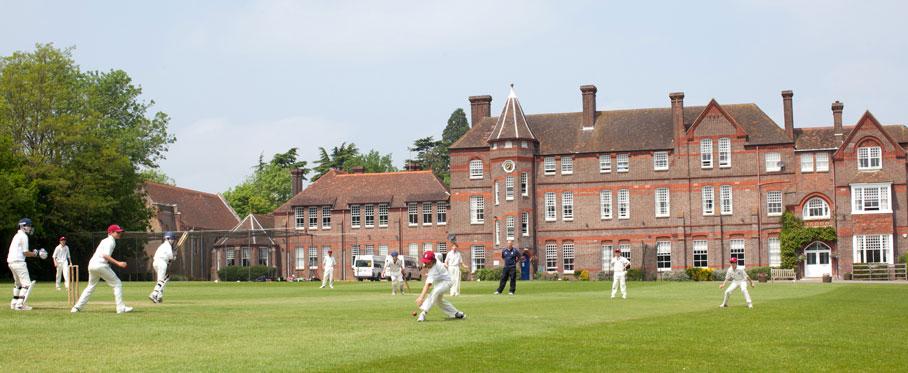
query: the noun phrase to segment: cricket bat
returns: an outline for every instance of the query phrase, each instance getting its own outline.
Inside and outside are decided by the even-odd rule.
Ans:
[[[177,250],[181,249],[185,243],[189,236],[190,231],[185,231],[181,236],[176,243],[175,248]]]

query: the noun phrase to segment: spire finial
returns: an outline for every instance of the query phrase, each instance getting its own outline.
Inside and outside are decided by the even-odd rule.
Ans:
[[[517,97],[516,93],[514,89],[514,85],[512,82],[510,85],[510,92],[508,98],[515,98]]]

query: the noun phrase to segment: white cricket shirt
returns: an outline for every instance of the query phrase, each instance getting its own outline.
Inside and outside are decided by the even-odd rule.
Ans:
[[[111,236],[109,236],[100,242],[95,252],[90,260],[89,265],[93,265],[102,264],[106,265],[108,264],[107,260],[102,256],[106,255],[111,257],[116,245],[116,239]]]
[[[623,256],[619,256],[615,259],[614,255],[611,259],[612,272],[617,273],[625,273],[626,266],[630,264],[629,260]]]
[[[172,246],[166,239],[157,249],[153,257],[154,261],[163,261],[168,262],[173,259],[174,255],[173,253]]]
[[[433,267],[429,269],[427,274],[426,283],[436,284],[437,283],[447,281],[451,281],[451,278],[446,270],[440,265],[436,261],[436,263]]]
[[[12,240],[10,245],[7,260],[8,264],[9,263],[25,262],[25,258],[24,253],[29,251],[28,235],[24,231],[20,229],[14,236]]]

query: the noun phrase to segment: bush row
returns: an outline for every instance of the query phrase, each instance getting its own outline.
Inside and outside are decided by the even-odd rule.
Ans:
[[[262,265],[258,265],[254,266],[228,266],[221,269],[217,272],[221,281],[253,281],[261,277],[269,277],[273,278],[276,272],[276,268]]]

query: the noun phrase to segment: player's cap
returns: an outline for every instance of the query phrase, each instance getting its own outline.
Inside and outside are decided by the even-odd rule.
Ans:
[[[397,257],[399,255],[398,252],[395,251],[390,254],[393,257]]]
[[[735,257],[733,257],[729,259],[729,263],[737,263],[737,258]]]
[[[619,254],[621,253],[621,249],[616,249],[615,248],[614,253],[619,253]]]
[[[32,226],[32,220],[28,218],[23,218],[19,220],[18,225],[21,226]]]
[[[166,231],[164,235],[164,239],[174,239],[175,237],[174,233],[170,231]]]
[[[334,252],[332,250],[328,250],[328,254],[332,254]]]
[[[425,251],[421,259],[421,262],[426,264],[431,263],[435,261],[435,254],[431,251]]]
[[[66,237],[65,236],[61,236],[60,238],[59,236],[59,241],[66,241]]]
[[[122,232],[124,231],[123,228],[116,224],[112,224],[114,225],[110,225],[107,230],[108,234],[110,234],[116,232]]]

